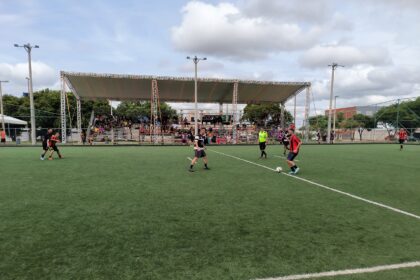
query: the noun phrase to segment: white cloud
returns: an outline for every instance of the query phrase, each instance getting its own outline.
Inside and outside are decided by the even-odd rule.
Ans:
[[[28,77],[28,63],[7,64],[9,63],[0,63],[0,76],[2,80],[9,80],[8,89],[6,93],[18,95],[23,92],[27,92],[27,82],[26,77]],[[59,76],[58,72],[48,65],[42,62],[37,61],[33,61],[32,64],[33,82],[34,90],[42,89],[47,87],[52,88],[57,87],[57,81]]]
[[[345,45],[327,45],[325,46],[316,46],[310,49],[303,54],[300,59],[300,62],[302,66],[310,68],[325,67],[333,62],[337,62],[346,66],[365,65],[385,65],[392,62],[386,49],[377,47],[378,48],[369,47],[357,48],[353,46]]]
[[[420,9],[420,1],[416,0],[368,0],[376,4],[381,4],[394,5],[401,9],[412,9],[410,8]],[[364,4],[366,1],[367,0],[363,0]]]
[[[294,21],[314,23],[322,23],[328,21],[331,13],[330,1],[326,0],[296,0],[292,1],[288,0],[248,0],[243,3],[245,13],[253,17],[266,17],[274,19],[278,21]]]
[[[334,95],[338,95],[340,102],[339,106],[344,107],[348,106],[365,105],[373,104],[399,98],[406,98],[420,95],[420,77],[416,74],[420,69],[408,67],[403,67],[395,68],[391,66],[382,67],[370,66],[357,66],[349,69],[340,68],[336,71],[336,75],[334,87]],[[328,107],[328,102],[330,94],[330,79],[317,80],[313,82],[313,92],[318,108],[324,109]],[[325,72],[330,75],[330,71]]]
[[[305,30],[296,23],[278,23],[272,20],[261,17],[250,17],[241,12],[238,7],[232,4],[224,3],[216,5],[207,4],[199,1],[195,1],[187,4],[183,9],[183,17],[182,22],[179,26],[172,28],[172,40],[177,50],[194,53],[201,53],[237,59],[254,59],[265,58],[269,54],[273,52],[284,51],[290,51],[308,48],[314,44],[318,39],[322,31],[319,27],[315,26]]]

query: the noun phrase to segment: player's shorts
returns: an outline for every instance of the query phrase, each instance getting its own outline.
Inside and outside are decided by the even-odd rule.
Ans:
[[[206,157],[206,154],[204,150],[195,150],[195,157],[200,158]]]
[[[288,146],[289,145],[289,141],[282,141],[282,142],[284,146]]]
[[[59,151],[57,146],[50,146],[50,149],[55,150],[53,151],[58,152]]]
[[[259,142],[259,146],[260,150],[265,150],[266,146],[266,142]]]
[[[43,142],[42,145],[44,151],[48,150],[49,148],[47,143],[45,142]]]
[[[289,152],[287,158],[287,160],[292,161],[297,157],[298,153]]]
[[[402,144],[406,141],[404,139],[399,139],[399,144]]]
[[[5,143],[6,141],[5,137],[4,139],[3,137],[1,140],[1,143]]]

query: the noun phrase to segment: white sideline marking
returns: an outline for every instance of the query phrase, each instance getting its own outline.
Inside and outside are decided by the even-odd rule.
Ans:
[[[287,159],[287,157],[278,155],[272,155],[275,157],[286,159]],[[298,162],[301,160],[294,159],[294,161]]]
[[[288,176],[295,179],[300,180],[313,185],[341,194],[347,196],[351,197],[358,200],[384,208],[405,215],[415,218],[419,220],[420,220],[420,216],[399,209],[380,203],[360,197],[352,194],[335,189],[303,178],[295,175],[291,175],[284,172],[282,172],[283,175]],[[250,161],[234,156],[213,150],[210,151],[212,151],[219,154],[236,159],[242,161],[258,166],[259,166],[272,171],[277,172],[275,169]]]
[[[317,278],[326,277],[330,277],[344,275],[360,274],[367,273],[372,273],[382,271],[393,270],[407,268],[420,267],[420,261],[415,262],[409,262],[405,263],[388,265],[378,266],[367,268],[361,268],[351,269],[336,271],[323,272],[319,273],[307,274],[294,275],[279,277],[259,279],[256,280],[295,280]]]

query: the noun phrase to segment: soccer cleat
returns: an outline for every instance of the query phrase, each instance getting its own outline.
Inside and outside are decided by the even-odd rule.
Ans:
[[[292,175],[296,174],[292,171],[291,171],[287,174]]]
[[[53,160],[53,158],[51,157],[49,157],[48,160]]]
[[[40,160],[44,160],[44,156],[43,158],[41,155]]]
[[[194,170],[193,169],[189,169],[189,172],[194,172]]]
[[[297,167],[294,172],[294,174],[297,174],[299,171],[299,167]]]
[[[208,167],[204,167],[205,170],[210,170],[210,168]]]

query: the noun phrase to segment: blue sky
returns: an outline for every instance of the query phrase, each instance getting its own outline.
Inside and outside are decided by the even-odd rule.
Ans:
[[[357,0],[349,1],[327,0],[294,0],[180,1],[135,1],[131,0],[113,1],[94,1],[0,0],[0,79],[11,81],[3,86],[6,93],[20,95],[26,88],[27,69],[25,51],[13,47],[14,43],[31,43],[40,45],[40,49],[33,50],[35,89],[58,86],[59,70],[87,72],[191,76],[192,64],[184,59],[186,55],[205,55],[209,59],[200,66],[200,75],[211,77],[230,77],[285,81],[309,81],[313,83],[313,93],[319,109],[327,107],[329,75],[328,64],[334,61],[347,65],[337,72],[336,92],[339,96],[339,106],[364,105],[397,98],[420,96],[420,41],[419,32],[420,0]],[[303,113],[303,95],[298,101],[299,116]]]

